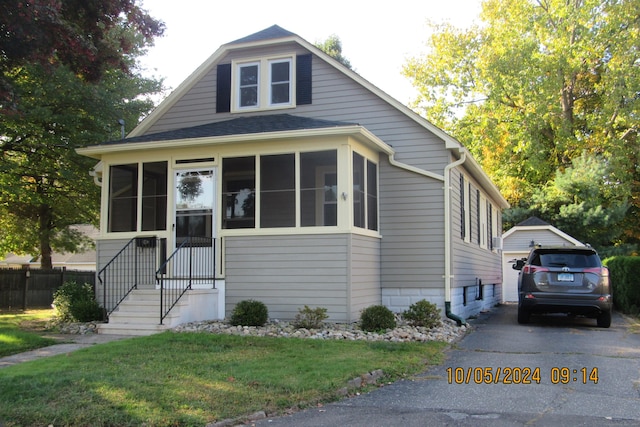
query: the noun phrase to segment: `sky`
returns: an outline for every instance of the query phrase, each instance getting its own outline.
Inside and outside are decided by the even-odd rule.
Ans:
[[[407,78],[401,75],[401,70],[407,59],[424,53],[429,34],[427,21],[450,23],[460,27],[467,27],[478,20],[481,0],[397,0],[374,3],[370,0],[319,0],[314,1],[294,0],[180,0],[141,0],[142,7],[153,17],[164,22],[166,27],[164,36],[156,39],[155,44],[140,61],[145,70],[143,75],[163,79],[167,88],[174,89],[223,44],[227,43],[276,25],[296,34],[310,43],[322,42],[335,33],[342,41],[342,53],[361,76],[402,103],[407,104],[415,97],[416,91]]]

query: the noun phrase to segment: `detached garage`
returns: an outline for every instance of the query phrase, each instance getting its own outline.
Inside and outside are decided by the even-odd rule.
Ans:
[[[536,217],[531,217],[508,230],[502,235],[503,243],[503,302],[510,302],[518,300],[518,293],[517,284],[519,271],[511,268],[515,260],[527,257],[532,247],[536,245],[549,246],[575,245],[584,246],[584,244],[553,226],[542,220]]]

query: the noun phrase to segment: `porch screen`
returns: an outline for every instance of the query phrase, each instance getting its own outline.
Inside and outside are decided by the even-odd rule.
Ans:
[[[136,231],[137,211],[138,179],[138,163],[133,164],[115,165],[110,167],[109,200],[108,227],[108,232],[117,232]]]
[[[295,164],[295,158],[294,154],[284,154],[282,155],[269,155],[260,157],[260,227],[264,228],[283,227],[294,227],[296,219]]]
[[[301,211],[301,226],[337,226],[337,150],[300,153]]]
[[[371,230],[378,230],[377,184],[377,165],[354,151],[353,156],[353,194],[354,226]]]
[[[222,227],[226,229],[245,228],[255,228],[255,156],[248,157],[228,158],[223,159],[222,186],[223,196],[222,223]]]

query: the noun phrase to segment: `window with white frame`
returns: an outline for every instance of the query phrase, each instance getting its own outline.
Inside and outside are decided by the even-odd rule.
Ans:
[[[353,203],[354,217],[354,226],[371,230],[378,230],[378,224],[377,187],[377,165],[354,151],[353,156],[353,187],[354,199]]]
[[[293,57],[283,57],[285,58],[267,59],[241,63],[235,63],[235,98],[233,103],[235,112],[252,109],[281,108],[293,105]]]

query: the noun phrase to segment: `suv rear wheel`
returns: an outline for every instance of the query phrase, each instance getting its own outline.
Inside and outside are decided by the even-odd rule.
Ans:
[[[521,307],[518,307],[518,323],[521,324],[525,324],[529,323],[530,318],[530,314],[529,310],[527,310]]]
[[[610,311],[608,311],[601,314],[601,315],[597,317],[597,326],[600,327],[605,328],[609,328],[611,324],[612,316]]]

